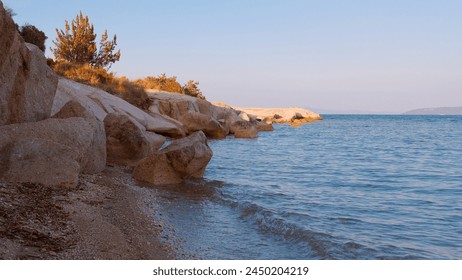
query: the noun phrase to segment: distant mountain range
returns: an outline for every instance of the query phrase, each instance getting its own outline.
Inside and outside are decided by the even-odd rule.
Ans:
[[[462,115],[462,107],[439,107],[435,108],[425,108],[413,110],[404,113],[404,114],[409,115]]]

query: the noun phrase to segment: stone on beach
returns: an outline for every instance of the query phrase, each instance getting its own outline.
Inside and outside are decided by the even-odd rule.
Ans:
[[[206,167],[212,156],[212,151],[208,145],[206,136],[202,131],[198,131],[185,138],[175,140],[167,147],[140,161],[136,167],[133,174],[135,179],[156,185],[177,184],[189,178],[200,178],[202,177]]]

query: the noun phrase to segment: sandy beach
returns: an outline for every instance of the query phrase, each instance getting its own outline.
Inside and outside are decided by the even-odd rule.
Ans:
[[[135,186],[129,170],[120,167],[108,166],[101,174],[81,176],[77,187],[69,189],[57,189],[29,184],[0,184],[0,244],[0,259],[132,259],[136,260],[145,259],[173,259],[182,257],[175,255],[174,244],[166,240],[161,240],[162,222],[152,220],[147,214],[149,201],[156,198],[139,187]]]

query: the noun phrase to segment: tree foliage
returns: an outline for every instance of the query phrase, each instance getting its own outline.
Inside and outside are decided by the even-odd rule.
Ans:
[[[45,42],[48,37],[45,34],[45,33],[34,26],[29,24],[24,24],[26,25],[21,26],[19,30],[20,34],[26,43],[27,42],[33,44],[37,46],[44,52],[45,50]]]
[[[56,29],[57,35],[56,41],[52,41],[56,48],[51,49],[56,59],[78,64],[85,64],[109,69],[111,65],[120,59],[120,50],[114,53],[117,44],[115,34],[113,40],[108,41],[107,29],[102,36],[98,49],[95,41],[97,36],[94,31],[94,26],[89,21],[88,16],[84,16],[81,11],[72,22],[65,21],[65,29],[63,30]]]
[[[93,63],[93,65],[97,67],[101,67],[109,69],[112,64],[118,61],[119,61],[121,55],[120,50],[114,53],[117,44],[116,42],[117,38],[115,34],[112,41],[108,41],[108,34],[106,29],[105,32],[102,36],[100,43],[99,49],[95,56]]]

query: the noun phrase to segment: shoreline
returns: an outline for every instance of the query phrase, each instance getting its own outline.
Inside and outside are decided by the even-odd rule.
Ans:
[[[96,260],[101,259],[139,260],[146,259],[177,259],[182,257],[176,254],[181,251],[172,240],[162,240],[162,229],[165,225],[159,220],[153,220],[154,216],[147,213],[147,202],[157,198],[136,185],[127,168],[112,166],[108,166],[101,174],[81,176],[77,187],[70,189],[50,189],[50,187],[24,184],[0,184],[0,208],[3,213],[1,218],[9,221],[0,226],[0,259]],[[29,194],[31,190],[35,193],[32,199]]]

